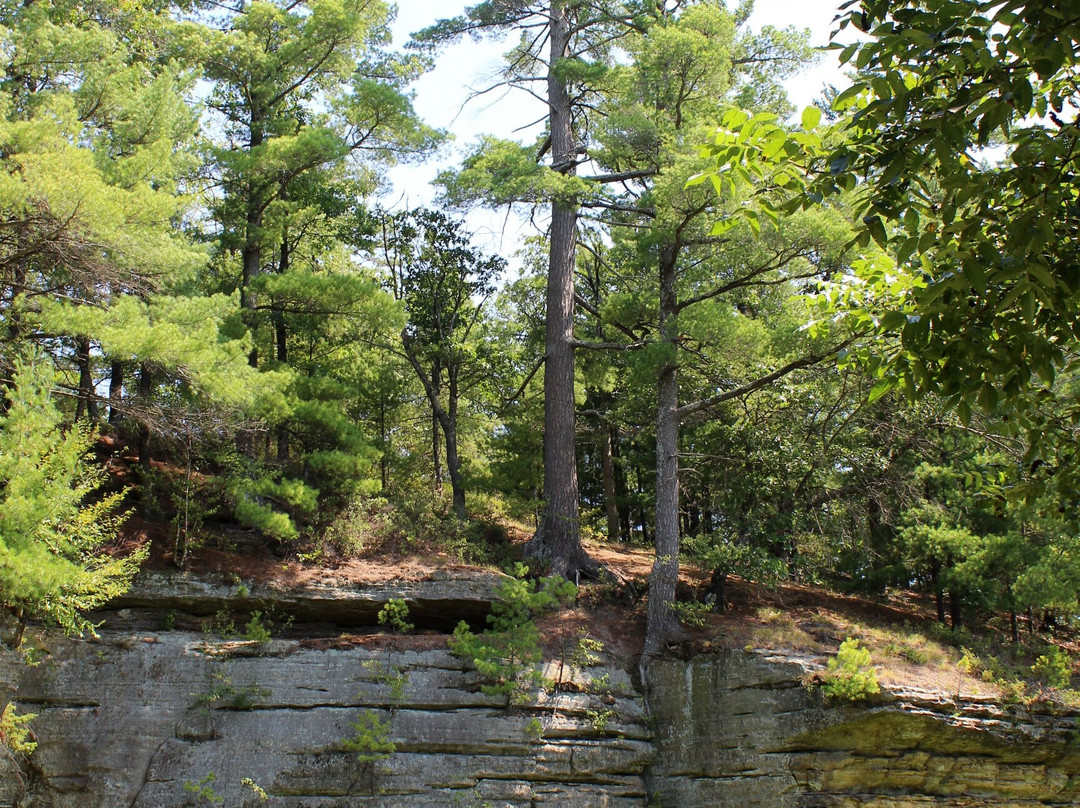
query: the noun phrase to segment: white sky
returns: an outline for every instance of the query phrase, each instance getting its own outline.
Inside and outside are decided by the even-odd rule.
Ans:
[[[507,43],[465,40],[442,52],[435,68],[415,83],[415,110],[429,124],[452,133],[455,141],[434,158],[421,165],[398,166],[389,173],[394,187],[384,202],[395,207],[429,204],[435,193],[430,184],[439,170],[454,166],[470,144],[483,133],[506,138],[534,137],[536,130],[524,134],[516,129],[543,116],[543,106],[523,93],[497,91],[468,101],[471,92],[495,85]],[[812,44],[826,45],[840,0],[756,0],[750,26],[756,29],[765,26],[810,28]],[[503,212],[475,211],[467,219],[479,246],[508,258],[531,228]],[[398,0],[399,11],[394,30],[397,44],[403,44],[411,33],[440,19],[457,15],[475,0]],[[797,109],[809,105],[827,83],[841,84],[843,80],[833,54],[825,53],[819,63],[786,83],[790,96]]]

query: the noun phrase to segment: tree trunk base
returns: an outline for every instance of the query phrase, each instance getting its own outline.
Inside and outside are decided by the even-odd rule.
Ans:
[[[573,547],[566,551],[551,547],[549,542],[544,541],[539,530],[523,547],[524,558],[537,561],[545,566],[549,575],[560,576],[572,581],[580,579],[599,580],[606,578],[617,578],[606,567],[588,555],[580,545]]]
[[[648,658],[663,656],[668,651],[670,647],[680,645],[693,639],[691,635],[685,631],[675,618],[671,618],[664,621],[662,625],[653,625],[648,627],[643,650],[643,657]]]

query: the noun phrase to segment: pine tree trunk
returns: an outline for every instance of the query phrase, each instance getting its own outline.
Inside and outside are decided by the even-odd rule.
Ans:
[[[91,346],[90,339],[86,337],[78,337],[76,343],[76,360],[79,371],[78,400],[76,410],[75,421],[81,420],[85,415],[89,421],[98,421],[98,411],[96,402],[95,387],[91,371]]]
[[[283,366],[287,365],[288,359],[287,330],[284,312],[280,307],[275,307],[273,314],[273,322],[275,334],[276,360]],[[290,453],[289,434],[287,424],[282,423],[277,428],[277,458],[280,463],[289,460]],[[284,274],[289,271],[290,257],[290,246],[286,235],[281,242],[278,274]]]
[[[638,501],[638,520],[641,526],[642,538],[642,543],[646,545],[650,544],[651,538],[648,526],[650,520],[645,505],[645,492],[642,469],[635,463],[636,488]]]
[[[7,337],[9,345],[16,345],[22,337],[23,327],[17,306],[12,305],[26,289],[27,271],[26,259],[23,255],[24,247],[27,237],[25,223],[17,226],[15,252],[18,257],[13,263],[13,275],[10,285],[9,305],[7,314]],[[11,404],[9,393],[14,384],[13,366],[0,369],[0,413],[5,414],[9,411]]]
[[[246,325],[251,332],[253,341],[249,359],[250,366],[258,367],[258,352],[256,340],[257,320],[254,298],[250,290],[250,285],[261,269],[261,233],[263,218],[263,207],[257,196],[257,192],[253,182],[249,181],[246,189],[247,195],[244,201],[246,208],[244,242],[241,249],[242,271],[240,290],[241,314]],[[249,126],[249,153],[262,144],[263,140],[261,117],[253,110],[251,114]]]
[[[140,508],[144,517],[149,515],[153,501],[150,452],[151,444],[151,432],[148,421],[149,401],[153,389],[152,366],[145,362],[140,365],[137,393],[138,397],[138,406],[142,413],[138,429],[138,443],[140,495]]]
[[[255,310],[255,300],[249,288],[250,283],[258,273],[261,262],[261,250],[256,233],[261,224],[261,217],[252,211],[248,216],[247,231],[247,241],[242,250],[242,278],[240,292],[241,315],[252,336],[252,347],[249,353],[248,362],[251,367],[258,367],[258,350],[256,341],[257,323],[257,318]]]
[[[930,573],[931,585],[935,593],[936,618],[939,623],[946,624],[945,596],[945,591],[940,581],[941,565],[937,559],[931,561]]]
[[[630,498],[626,472],[622,463],[614,462],[614,478],[616,490],[617,502],[622,502],[623,506],[620,510],[620,538],[625,543],[629,543],[632,539],[630,516],[631,509],[629,505]],[[612,448],[613,460],[621,457],[619,434],[616,428],[612,427]]]
[[[109,410],[108,423],[112,426],[117,426],[122,415],[124,372],[124,365],[121,361],[112,360],[110,371],[109,402]]]
[[[381,455],[380,456],[380,491],[385,494],[388,486],[389,470],[389,438],[387,426],[386,407],[385,401],[380,401],[379,410],[380,440]]]
[[[599,567],[584,551],[580,541],[579,509],[575,441],[574,362],[573,327],[574,279],[577,220],[577,204],[558,199],[552,205],[549,244],[549,265],[546,300],[544,454],[544,495],[543,512],[537,532],[525,547],[525,554],[546,564],[551,574],[574,578],[578,573],[597,574]],[[576,154],[571,125],[571,104],[565,83],[557,73],[556,64],[570,55],[570,23],[564,0],[551,0],[549,25],[550,57],[547,82],[553,169],[572,175]]]
[[[620,538],[620,519],[616,491],[613,454],[613,438],[611,426],[602,422],[600,432],[600,443],[604,498],[608,541],[618,542]]]
[[[720,613],[726,612],[726,581],[728,573],[724,569],[718,568],[713,570],[711,577],[708,592],[708,596],[713,600],[713,611]]]
[[[659,266],[660,278],[659,334],[664,346],[658,374],[657,399],[657,455],[655,560],[650,579],[644,652],[646,656],[659,655],[670,641],[685,637],[676,620],[672,605],[675,599],[679,565],[679,504],[678,453],[679,419],[678,411],[677,338],[676,249],[669,244],[661,250]]]

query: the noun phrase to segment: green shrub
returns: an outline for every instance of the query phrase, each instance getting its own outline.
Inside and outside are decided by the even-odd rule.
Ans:
[[[524,731],[526,738],[529,742],[534,744],[539,743],[543,740],[544,729],[543,724],[538,717],[533,717],[525,724]]]
[[[359,713],[356,721],[351,724],[355,732],[354,737],[343,741],[343,747],[349,751],[356,752],[358,761],[362,763],[370,763],[390,757],[396,750],[395,744],[390,740],[391,722],[381,720],[377,712],[373,710],[364,710]]]
[[[401,598],[391,598],[380,610],[377,617],[379,624],[387,626],[399,633],[408,633],[416,627],[409,620],[409,608],[405,600]]]
[[[542,658],[539,634],[535,619],[543,613],[572,602],[577,592],[575,585],[561,577],[544,578],[539,581],[527,579],[528,568],[518,562],[513,572],[514,577],[502,584],[497,593],[498,597],[488,618],[491,627],[478,635],[463,621],[458,625],[449,641],[450,650],[456,655],[472,663],[487,682],[480,687],[486,694],[506,696],[508,704],[526,702],[530,692],[542,684],[541,672],[534,667]]]
[[[237,633],[235,621],[227,609],[221,609],[216,613],[212,619],[202,621],[202,629],[204,633],[211,634],[215,634],[223,638],[235,637]]]
[[[1072,672],[1072,661],[1068,654],[1059,647],[1053,645],[1048,647],[1046,653],[1040,655],[1031,667],[1032,673],[1046,681],[1049,686],[1056,688],[1066,688],[1070,684]]]
[[[869,650],[860,647],[859,641],[853,638],[849,638],[842,643],[836,657],[828,661],[828,669],[823,678],[823,691],[827,697],[852,701],[865,699],[880,692],[876,671],[871,665],[871,656]]]
[[[0,715],[0,746],[7,750],[11,754],[19,754],[27,757],[34,752],[37,747],[32,731],[29,727],[30,722],[38,716],[32,713],[17,715],[15,704],[9,702]]]
[[[249,641],[257,643],[261,645],[269,642],[271,638],[271,634],[268,628],[262,621],[262,611],[254,611],[249,621],[245,626],[244,631],[244,638]]]
[[[700,602],[696,601],[677,601],[672,603],[672,608],[679,622],[688,627],[696,629],[704,628],[707,623],[707,616],[712,610],[712,605]]]
[[[183,785],[184,791],[190,793],[195,801],[195,805],[220,805],[224,802],[224,798],[217,794],[212,785],[216,778],[214,772],[210,772],[198,781],[186,781]]]
[[[321,556],[327,547],[332,548],[333,553],[345,559],[359,557],[380,534],[387,531],[386,524],[390,517],[391,507],[388,501],[380,497],[365,498],[361,497],[352,497],[325,527],[319,542],[311,555]]]
[[[1021,704],[1026,703],[1029,699],[1027,693],[1025,682],[1016,680],[998,680],[997,684],[1001,691],[1003,702],[1007,704]]]

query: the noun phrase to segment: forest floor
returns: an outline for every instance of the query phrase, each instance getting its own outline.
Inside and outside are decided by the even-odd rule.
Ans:
[[[1021,621],[1021,643],[1012,644],[1007,615],[971,615],[972,626],[953,629],[936,621],[933,600],[912,592],[896,591],[879,598],[854,596],[794,582],[768,587],[732,576],[727,581],[725,611],[714,611],[701,603],[710,579],[709,571],[683,565],[678,593],[692,640],[673,652],[683,655],[722,649],[755,649],[819,659],[823,665],[847,638],[857,638],[870,651],[880,684],[979,698],[1002,698],[1010,702],[1050,698],[1080,705],[1080,694],[1061,686],[1053,690],[1031,670],[1040,655],[1057,646],[1073,660],[1080,656],[1076,632]],[[459,552],[432,541],[406,540],[388,533],[346,555],[334,552],[304,552],[264,541],[251,532],[213,525],[205,533],[211,538],[189,551],[184,567],[190,574],[221,573],[246,582],[291,587],[319,584],[360,587],[397,581],[424,581],[441,571],[486,571],[498,575],[496,565],[466,563]],[[575,605],[538,621],[549,652],[586,635],[603,643],[608,653],[627,658],[640,654],[645,624],[645,594],[653,557],[647,548],[586,541],[588,552],[608,567],[618,582],[583,582]],[[175,568],[170,526],[132,518],[125,529],[121,548],[148,544],[151,551],[146,567],[153,569]],[[487,555],[512,560],[529,535],[521,525],[505,524],[478,539],[489,544]],[[445,645],[445,636],[421,631],[410,637],[393,637],[393,643],[421,649]],[[390,641],[384,634],[361,632],[315,643],[372,645]]]

